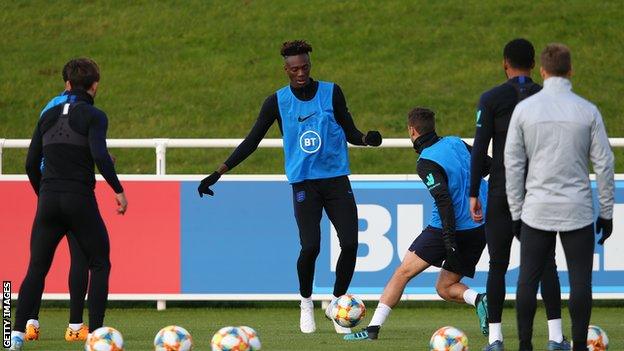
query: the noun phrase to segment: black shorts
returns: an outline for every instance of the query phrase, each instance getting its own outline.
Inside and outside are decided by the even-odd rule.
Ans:
[[[446,253],[442,236],[442,230],[429,226],[414,240],[409,249],[412,252],[431,265],[465,276],[472,278],[474,277],[476,266],[486,245],[485,231],[483,225],[473,229],[461,231],[457,231],[455,235],[458,249],[458,254],[461,264],[460,272],[452,270],[445,266],[444,260]]]

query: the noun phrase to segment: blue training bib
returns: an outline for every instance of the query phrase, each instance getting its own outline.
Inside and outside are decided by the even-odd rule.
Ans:
[[[289,183],[297,183],[305,180],[331,178],[350,174],[348,154],[346,139],[343,129],[335,120],[332,100],[334,83],[320,81],[316,95],[309,101],[299,100],[292,92],[289,85],[277,91],[277,99],[282,122],[285,162],[285,170]]]
[[[456,223],[456,230],[469,230],[483,225],[483,223],[477,223],[472,220],[469,209],[470,170],[470,163],[471,155],[463,141],[459,137],[448,136],[443,138],[431,146],[423,150],[420,157],[426,159],[430,160],[441,166],[444,170],[448,179],[448,187],[452,199]],[[481,201],[483,213],[486,213],[487,201],[487,182],[482,179],[480,189],[479,200]],[[436,228],[443,228],[438,209],[434,204],[431,220],[429,225]]]

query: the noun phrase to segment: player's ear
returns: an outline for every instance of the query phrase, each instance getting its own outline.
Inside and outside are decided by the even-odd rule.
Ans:
[[[65,91],[71,91],[72,89],[71,83],[70,81],[66,81],[65,84]]]

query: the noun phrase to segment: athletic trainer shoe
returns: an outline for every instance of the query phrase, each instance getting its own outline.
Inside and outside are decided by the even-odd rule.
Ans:
[[[39,338],[40,331],[39,327],[34,324],[31,320],[29,320],[26,325],[26,327],[24,339],[27,341],[31,341],[38,340]]]
[[[479,319],[480,328],[483,335],[487,336],[489,334],[488,311],[487,298],[487,294],[478,294],[475,305],[476,307],[476,313]]]
[[[23,347],[24,341],[25,340],[21,337],[16,335],[12,335],[10,341],[11,341],[11,345],[9,349],[9,350],[14,351],[21,351]]]
[[[345,335],[343,339],[347,341],[355,341],[370,340],[374,340],[378,339],[378,335],[380,330],[380,326],[369,326],[361,330],[361,331]]]
[[[83,324],[79,330],[75,330],[70,327],[67,327],[65,335],[65,340],[69,342],[78,341],[86,341],[89,330],[88,326],[87,326]]]
[[[483,348],[483,351],[504,351],[504,345],[502,341],[498,340],[490,344]]]
[[[563,340],[561,342],[557,342],[550,340],[549,341],[547,345],[547,350],[550,351],[565,350],[567,351],[572,350],[570,342],[564,337],[563,336]]]
[[[315,333],[316,327],[314,316],[314,308],[313,304],[306,305],[302,304],[300,306],[301,310],[300,319],[300,328],[301,332],[306,333]]]

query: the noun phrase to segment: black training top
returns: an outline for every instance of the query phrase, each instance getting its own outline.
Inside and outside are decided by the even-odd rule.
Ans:
[[[104,112],[93,106],[94,100],[85,90],[74,89],[69,93],[76,96],[75,102],[71,104],[64,118],[65,104],[61,104],[51,108],[42,115],[34,131],[28,152],[26,163],[26,171],[32,186],[37,194],[47,191],[70,192],[92,194],[95,187],[94,163],[98,168],[101,174],[116,193],[122,193],[123,189],[119,181],[106,146],[106,135],[108,123],[107,117]],[[40,167],[41,157],[45,157],[45,166],[42,174]]]
[[[417,173],[425,184],[427,180],[427,177],[431,175],[434,179],[441,180],[438,185],[428,189],[438,210],[442,224],[443,233],[447,233],[451,234],[456,232],[454,207],[450,191],[448,187],[448,178],[443,167],[437,163],[429,159],[419,158],[417,162]],[[435,131],[419,136],[414,143],[414,148],[419,155],[424,149],[433,145],[441,139]],[[486,155],[480,176],[482,178],[488,175],[491,165],[491,158]],[[469,153],[473,149],[469,144],[464,143]]]
[[[258,145],[276,119],[282,133],[282,122],[277,99],[277,94],[275,93],[265,99],[256,122],[242,143],[238,146],[224,163],[230,169],[235,167],[255,151]],[[351,115],[348,110],[343,92],[337,84],[334,84],[332,100],[335,120],[344,130],[347,141],[354,145],[365,145],[363,141],[363,133],[356,128]],[[318,87],[318,82],[310,78],[310,83],[301,88],[296,88],[290,87],[294,95],[299,99],[304,101],[308,101],[315,97]]]
[[[482,94],[478,105],[477,114],[476,132],[471,157],[470,197],[478,197],[482,171],[490,140],[493,139],[493,159],[490,173],[488,194],[496,196],[506,196],[505,181],[504,150],[508,127],[514,109],[518,102],[527,97],[536,93],[541,90],[541,86],[533,82],[530,77],[521,76],[515,77],[500,85]]]

